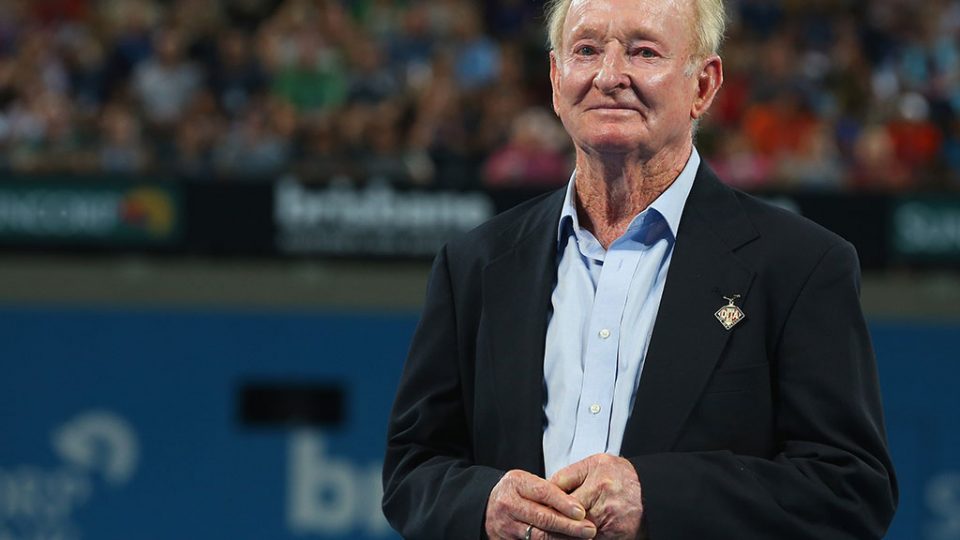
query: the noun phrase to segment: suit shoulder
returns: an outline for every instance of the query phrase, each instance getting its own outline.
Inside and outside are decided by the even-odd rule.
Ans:
[[[747,194],[736,192],[743,210],[758,232],[758,237],[738,250],[740,257],[772,284],[777,290],[786,291],[802,285],[816,271],[836,272],[859,279],[860,271],[859,257],[853,245],[842,237],[794,211]]]
[[[738,199],[750,219],[769,243],[775,243],[793,251],[823,252],[839,245],[850,246],[849,242],[837,234],[786,206],[773,203],[739,191],[735,191]]]

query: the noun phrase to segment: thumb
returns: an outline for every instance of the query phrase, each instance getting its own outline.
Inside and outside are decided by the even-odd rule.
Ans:
[[[569,493],[581,486],[588,476],[590,469],[589,462],[585,459],[570,465],[558,471],[551,477],[550,481],[565,492]]]

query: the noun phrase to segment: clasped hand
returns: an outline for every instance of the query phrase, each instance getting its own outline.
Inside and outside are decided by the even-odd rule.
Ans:
[[[513,470],[506,473],[490,493],[485,518],[486,533],[492,540],[525,538],[528,526],[533,525],[530,538],[538,540],[599,539],[606,540],[639,539],[643,514],[640,483],[633,465],[624,458],[605,454],[596,454],[560,470],[549,481],[522,470]]]

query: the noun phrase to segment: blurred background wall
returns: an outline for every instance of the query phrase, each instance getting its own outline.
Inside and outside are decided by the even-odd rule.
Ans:
[[[393,538],[379,511],[379,476],[388,410],[421,302],[431,257],[443,242],[524,199],[563,184],[571,174],[571,147],[551,109],[541,2],[441,0],[1,0],[0,19],[0,539]],[[960,0],[728,1],[730,28],[723,50],[726,84],[696,137],[699,151],[727,182],[820,222],[857,245],[864,271],[863,298],[878,354],[891,445],[901,482],[901,506],[888,538],[900,540],[960,540],[960,367],[956,344],[960,336]]]

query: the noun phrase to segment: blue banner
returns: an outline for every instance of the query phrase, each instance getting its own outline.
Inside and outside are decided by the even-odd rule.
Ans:
[[[340,316],[317,314],[253,314],[168,312],[0,310],[0,356],[3,360],[0,400],[0,539],[89,539],[109,540],[316,538],[371,539],[394,538],[379,510],[381,468],[387,415],[416,316]],[[344,398],[344,425],[318,429],[247,426],[238,415],[238,392],[245,383],[291,381],[340,385]]]
[[[6,540],[290,539],[298,538],[367,539],[394,538],[379,510],[380,474],[387,416],[417,314],[357,314],[294,312],[155,311],[9,308],[0,310],[0,506],[0,539]],[[872,328],[880,365],[889,434],[901,484],[901,506],[888,538],[899,540],[960,540],[960,439],[958,428],[960,365],[954,355],[958,326],[875,323]],[[243,405],[243,389],[258,385],[277,387],[292,383],[336,390],[343,403],[330,402],[332,422],[314,427],[248,421]]]

